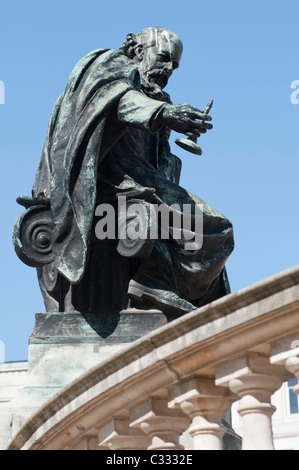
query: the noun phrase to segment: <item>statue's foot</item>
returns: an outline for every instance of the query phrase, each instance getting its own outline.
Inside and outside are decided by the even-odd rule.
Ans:
[[[169,320],[177,318],[197,308],[189,302],[179,297],[175,292],[168,290],[156,288],[151,288],[141,284],[133,280],[131,280],[129,284],[128,293],[133,308],[150,309],[157,308],[163,312]]]

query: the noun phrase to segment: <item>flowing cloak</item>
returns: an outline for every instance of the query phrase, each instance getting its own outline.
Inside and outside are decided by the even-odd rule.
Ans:
[[[186,204],[203,206],[203,249],[187,251],[183,249],[181,240],[156,240],[150,257],[142,262],[134,279],[142,285],[154,287],[164,293],[174,291],[198,307],[229,292],[225,282],[224,265],[233,248],[233,233],[231,224],[225,217],[210,206],[178,185],[174,179],[169,181],[169,157],[175,157],[170,153],[168,141],[165,149],[166,163],[161,173],[163,154],[158,148],[161,138],[159,114],[165,103],[145,96],[141,91],[139,72],[136,65],[119,50],[101,50],[92,51],[80,61],[72,72],[64,93],[57,100],[50,119],[47,137],[33,188],[33,197],[44,198],[49,201],[54,225],[52,240],[55,267],[70,283],[80,285],[85,273],[93,230],[96,203],[106,202],[104,193],[115,196],[118,192],[138,189],[141,195],[145,188],[153,189],[157,198],[169,207],[174,202],[182,206]],[[153,159],[162,157],[158,164]]]
[[[78,283],[82,278],[86,265],[90,232],[95,211],[97,170],[100,161],[126,130],[125,126],[114,122],[113,132],[104,141],[103,137],[107,116],[127,91],[140,89],[140,78],[136,65],[119,50],[98,49],[89,53],[78,62],[71,74],[64,92],[55,103],[49,123],[47,136],[32,191],[33,197],[44,198],[50,202],[53,225],[52,247],[55,267],[62,275],[72,283]]]

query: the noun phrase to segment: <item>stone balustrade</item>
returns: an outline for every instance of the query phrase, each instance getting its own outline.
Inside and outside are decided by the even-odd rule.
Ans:
[[[222,419],[233,403],[238,401],[243,425],[242,450],[273,450],[272,419],[275,408],[271,402],[271,396],[286,381],[299,376],[299,266],[238,292],[229,295],[161,327],[113,355],[65,387],[31,416],[12,439],[8,449],[41,450],[95,450],[146,449],[150,450],[169,449],[222,450],[227,438],[234,444],[233,434]]]

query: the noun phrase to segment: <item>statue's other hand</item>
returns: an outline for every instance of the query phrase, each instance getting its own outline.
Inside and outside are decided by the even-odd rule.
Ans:
[[[213,119],[211,117],[200,110],[187,104],[180,104],[174,105],[170,104],[166,104],[163,111],[163,116],[164,124],[173,130],[179,133],[187,134],[192,134],[198,136],[203,133],[205,133],[208,129],[212,129],[212,125],[203,121],[210,121]]]

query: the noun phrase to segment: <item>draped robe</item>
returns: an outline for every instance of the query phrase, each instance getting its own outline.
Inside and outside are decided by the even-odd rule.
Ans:
[[[148,259],[142,261],[135,278],[138,282],[164,292],[173,292],[197,306],[202,305],[227,293],[228,285],[225,275],[225,263],[233,249],[233,231],[231,223],[221,214],[203,201],[178,185],[180,161],[171,153],[160,118],[165,103],[147,96],[142,92],[138,69],[132,60],[126,57],[121,50],[109,50],[99,49],[90,53],[79,62],[71,74],[64,93],[59,97],[54,107],[49,124],[47,137],[33,187],[33,197],[41,197],[49,201],[54,225],[52,243],[55,268],[71,283],[78,284],[84,275],[88,258],[90,241],[94,236],[93,230],[96,205],[102,202],[115,203],[119,194],[133,194],[142,198],[146,189],[151,188],[154,202],[162,202],[167,206],[174,204],[200,205],[203,216],[203,246],[198,250],[186,251],[181,240],[156,240],[151,254]]]

